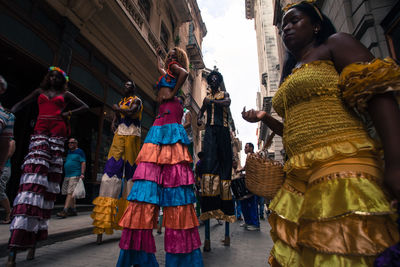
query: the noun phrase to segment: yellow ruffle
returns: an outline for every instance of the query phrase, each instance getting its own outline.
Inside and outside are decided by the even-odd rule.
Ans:
[[[118,230],[123,229],[117,225],[118,221],[116,217],[117,211],[117,207],[119,200],[107,197],[98,197],[92,202],[95,206],[91,215],[90,215],[93,220],[93,224],[95,227],[93,232],[96,234],[102,234],[104,233],[109,234],[113,234],[113,229]]]
[[[307,192],[304,197],[303,207],[300,213],[300,217],[305,220],[325,220],[350,214],[369,215],[373,215],[394,214],[395,212],[391,207],[389,202],[382,189],[381,178],[373,177],[363,173],[357,173],[350,172],[341,174],[342,173],[333,174],[334,178],[330,180],[324,181],[308,187]]]
[[[361,257],[357,256],[347,256],[332,254],[324,254],[318,253],[313,250],[304,248],[300,253],[281,241],[276,241],[272,250],[271,251],[271,256],[269,262],[274,264],[272,266],[276,267],[280,266],[285,267],[295,267],[316,266],[321,267],[344,266],[358,267],[373,266],[375,256],[365,256]]]
[[[274,246],[271,251],[271,256],[274,257],[277,262],[283,267],[296,267],[301,266],[300,263],[300,252],[294,249],[282,241],[278,239],[278,240],[274,241]],[[312,265],[305,265],[308,266],[314,266]]]
[[[343,93],[343,97],[348,105],[352,108],[356,108],[359,112],[365,112],[367,107],[367,102],[375,95],[385,93],[391,91],[400,91],[400,68],[393,59],[389,58],[382,59],[375,59],[368,63],[353,63],[344,68],[339,79],[339,86]]]
[[[271,202],[269,206],[269,209],[277,213],[281,217],[294,223],[298,223],[300,216],[301,207],[303,206],[304,198],[301,194],[288,190],[286,185],[289,181],[287,180]]]
[[[340,142],[333,143],[329,145],[313,149],[313,150],[291,156],[287,162],[285,162],[284,169],[285,173],[289,173],[296,169],[304,170],[309,169],[313,165],[317,163],[322,163],[331,160],[335,160],[335,158],[340,158],[357,155],[362,151],[371,151],[376,154],[379,148],[376,142],[365,135],[365,138],[354,139]]]
[[[351,256],[334,255],[322,254],[316,253],[315,251],[308,249],[303,249],[301,255],[301,266],[317,266],[322,267],[343,266],[360,267],[373,266],[374,261],[376,257],[374,256],[363,256],[365,257]]]

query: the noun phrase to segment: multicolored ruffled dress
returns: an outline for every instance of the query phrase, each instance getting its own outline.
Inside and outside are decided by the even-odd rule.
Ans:
[[[289,158],[284,167],[287,177],[283,186],[272,201],[268,209],[273,211],[269,218],[274,245],[269,262],[274,266],[372,266],[377,255],[388,247],[396,243],[400,237],[394,220],[396,211],[391,207],[388,197],[383,191],[383,174],[384,168],[380,153],[380,143],[369,136],[365,125],[356,113],[363,114],[368,101],[373,95],[400,90],[400,69],[391,59],[385,60],[376,59],[370,63],[358,63],[347,66],[339,76],[332,61],[327,60],[310,62],[294,70],[281,85],[273,100],[273,107],[285,120],[284,125],[283,142]]]
[[[99,196],[92,202],[95,206],[91,215],[93,219],[94,230],[94,234],[113,234],[113,229],[119,230],[123,229],[117,225],[128,204],[126,198],[132,186],[132,177],[136,167],[135,161],[139,153],[141,142],[141,122],[143,107],[141,100],[136,96],[131,96],[122,99],[118,104],[121,109],[129,110],[138,99],[140,102],[139,110],[134,114],[130,116],[121,115],[117,129],[114,135],[113,141],[109,151],[107,160],[101,182]]]
[[[65,107],[65,100],[61,94],[50,99],[45,94],[40,94],[38,98],[39,113],[31,139],[29,146],[29,151],[24,160],[18,193],[14,201],[12,213],[13,220],[10,226],[11,234],[9,242],[9,248],[14,249],[24,249],[35,246],[36,242],[47,239],[48,233],[48,224],[57,194],[60,194],[60,183],[62,179],[63,167],[63,162],[64,142],[67,135],[67,127],[61,115],[62,111]]]
[[[159,108],[159,113],[149,131],[142,148],[136,161],[138,165],[133,177],[134,182],[133,187],[128,197],[129,205],[119,223],[123,230],[120,245],[121,249],[117,266],[132,266],[136,265],[149,267],[159,266],[154,254],[156,251],[155,242],[152,232],[157,226],[157,221],[160,206],[163,207],[164,218],[162,224],[165,228],[164,248],[166,252],[165,266],[174,267],[182,267],[191,266],[198,267],[203,266],[202,257],[200,249],[201,243],[198,231],[199,224],[193,205],[196,201],[193,185],[195,181],[192,170],[189,165],[193,161],[186,146],[190,143],[185,130],[181,124],[183,109],[177,97],[161,104]],[[174,88],[175,77],[169,76],[170,83],[166,83],[162,86]]]

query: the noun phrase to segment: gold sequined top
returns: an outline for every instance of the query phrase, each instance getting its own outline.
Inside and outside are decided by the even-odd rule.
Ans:
[[[284,146],[289,158],[285,165],[285,171],[289,172],[293,169],[302,169],[307,168],[317,161],[324,161],[338,156],[355,154],[361,150],[375,150],[377,146],[376,142],[369,137],[360,119],[344,104],[341,91],[338,86],[339,76],[332,62],[326,60],[310,62],[296,69],[286,78],[273,98],[272,103],[275,110],[284,120],[284,127],[283,138]]]

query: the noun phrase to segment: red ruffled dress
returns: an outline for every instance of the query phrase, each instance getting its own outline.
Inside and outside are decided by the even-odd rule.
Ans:
[[[12,215],[13,219],[10,226],[11,234],[9,245],[10,248],[24,249],[34,246],[37,241],[47,239],[48,222],[53,208],[56,196],[60,191],[60,184],[62,177],[64,142],[67,135],[67,127],[61,115],[62,111],[65,107],[64,97],[62,95],[56,96],[50,99],[44,94],[40,94],[38,98],[39,113],[29,147],[29,151],[24,160],[18,193],[14,201]]]

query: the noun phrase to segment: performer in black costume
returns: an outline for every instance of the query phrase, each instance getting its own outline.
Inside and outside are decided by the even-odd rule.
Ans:
[[[234,207],[234,203],[232,199],[231,189],[232,152],[231,139],[229,125],[230,114],[229,109],[231,101],[228,93],[220,90],[220,85],[223,81],[223,77],[218,71],[214,70],[207,76],[207,82],[211,90],[204,99],[201,109],[198,115],[198,125],[202,125],[202,118],[205,111],[207,111],[207,117],[203,148],[204,156],[201,166],[202,171],[201,186],[202,191],[201,204],[201,209],[202,213],[200,219],[205,221],[205,234],[204,251],[210,251],[209,219],[213,218],[226,221],[225,227],[225,236],[224,245],[230,246],[229,229],[229,222],[235,222]]]

